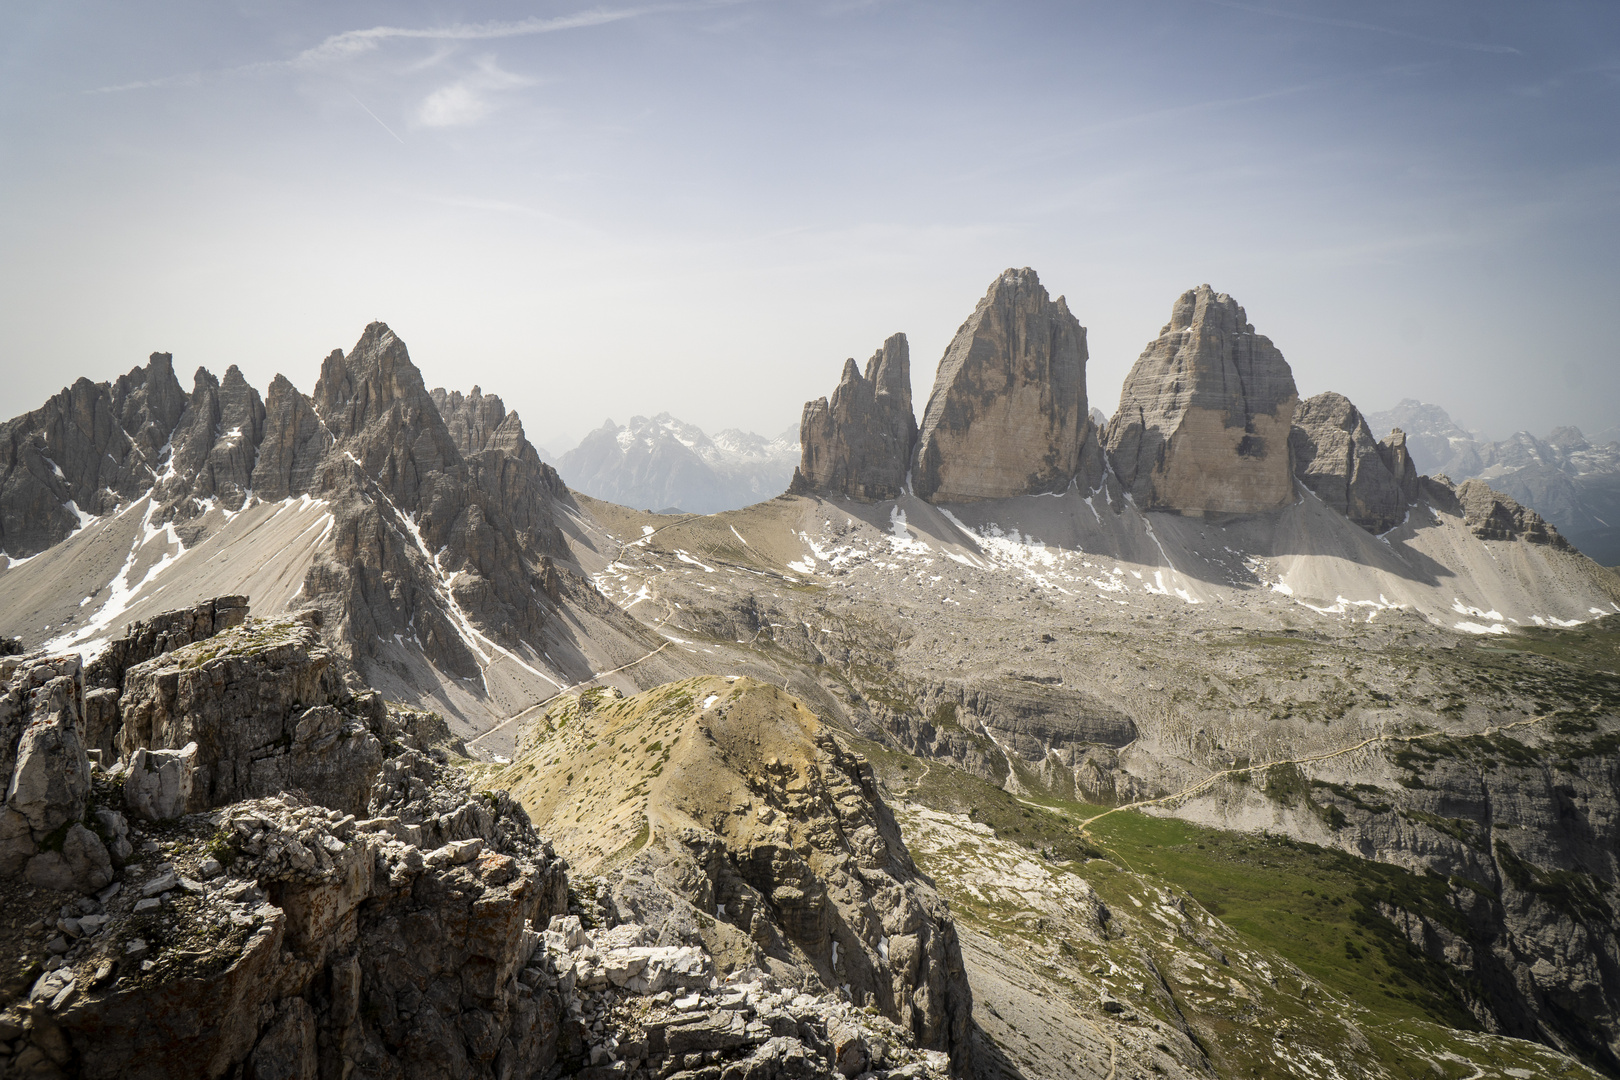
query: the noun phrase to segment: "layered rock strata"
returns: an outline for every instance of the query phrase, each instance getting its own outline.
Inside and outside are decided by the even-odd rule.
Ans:
[[[129,626],[125,636],[112,641],[84,667],[84,740],[97,761],[110,764],[119,753],[115,742],[121,723],[119,699],[127,669],[245,622],[250,608],[246,596],[233,595],[211,599],[187,609],[165,613]]]
[[[1087,354],[1085,333],[1062,296],[1052,301],[1033,270],[1026,268],[1000,274],[944,353],[921,425],[912,483],[916,495],[932,501],[947,502],[1064,491],[1075,480],[1094,490],[1104,471],[1087,405],[1085,377]]]
[[[367,725],[379,704],[370,698],[360,702],[346,692],[332,653],[320,642],[318,610],[236,627],[132,667],[125,673],[119,707],[121,723],[117,741],[121,756],[127,758],[139,749],[182,750],[193,743],[201,747],[186,809],[195,811],[288,790],[302,791],[321,804],[351,813],[363,813],[370,798],[372,778],[382,763],[382,747]]]
[[[1570,548],[1568,541],[1545,519],[1509,496],[1494,490],[1485,481],[1471,480],[1455,486],[1444,476],[1428,478],[1427,491],[1443,505],[1449,502],[1462,513],[1464,524],[1480,539],[1508,541],[1521,539],[1530,543],[1547,544],[1561,550]]]
[[[844,496],[870,501],[896,498],[904,489],[918,430],[912,406],[908,343],[904,334],[894,334],[868,361],[863,375],[852,358],[846,361],[839,384],[831,396],[806,403],[801,422],[801,463],[796,471],[789,491]]]
[[[1229,296],[1204,285],[1183,294],[1174,304],[1171,320],[1141,355],[1124,382],[1119,409],[1107,426],[1107,451],[1116,474],[1138,507],[1193,513],[1256,513],[1288,505],[1294,496],[1289,441],[1298,395],[1289,365],[1269,339],[1256,333],[1243,308]]]
[[[1297,478],[1327,504],[1370,532],[1381,533],[1404,521],[1408,509],[1419,497],[1419,478],[1406,447],[1405,435],[1398,428],[1382,440],[1377,440],[1359,411],[1345,396],[1329,391],[1299,403],[1289,441]]]

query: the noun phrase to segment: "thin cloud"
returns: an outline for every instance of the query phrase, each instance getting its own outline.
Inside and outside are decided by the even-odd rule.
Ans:
[[[373,50],[385,41],[399,39],[450,41],[481,41],[547,34],[620,22],[651,14],[706,10],[737,5],[750,0],[701,0],[695,3],[662,4],[620,9],[597,8],[552,18],[533,17],[517,21],[458,24],[436,28],[416,28],[381,26],[340,33],[299,54],[294,63],[308,65],[342,59]]]
[[[1493,54],[1521,54],[1521,50],[1509,46],[1467,41],[1424,35],[1389,27],[1357,21],[1332,18],[1257,6],[1230,0],[1205,0],[1211,4],[1242,11],[1300,22],[1366,31],[1462,50]]]
[[[381,26],[340,33],[299,54],[291,63],[307,66],[344,59],[373,50],[385,41],[401,39],[444,41],[480,41],[546,34],[607,24],[630,19],[668,8],[646,8],[611,10],[597,9],[554,18],[531,18],[514,22],[494,22],[478,24],[457,24],[435,28],[412,28]]]
[[[481,120],[494,109],[495,104],[491,99],[491,92],[532,85],[535,80],[501,69],[492,56],[481,58],[477,63],[478,70],[466,77],[436,89],[424,99],[418,111],[417,121],[423,126],[440,128],[469,125]]]
[[[392,40],[418,40],[452,42],[493,40],[555,33],[625,21],[652,14],[708,10],[748,3],[752,0],[702,0],[692,3],[663,4],[621,9],[596,8],[564,16],[422,28],[380,26],[343,32],[329,37],[288,60],[257,62],[209,72],[191,72],[90,89],[89,94],[120,93],[147,89],[199,85],[208,79],[257,71],[315,67],[367,53]]]

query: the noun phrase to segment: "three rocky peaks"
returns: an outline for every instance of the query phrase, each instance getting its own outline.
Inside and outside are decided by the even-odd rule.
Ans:
[[[1062,296],[1052,300],[1032,269],[1009,269],[997,277],[945,351],[919,427],[912,417],[908,347],[903,333],[892,336],[868,363],[864,376],[850,359],[834,395],[806,403],[801,428],[802,460],[791,491],[877,501],[908,492],[933,503],[1061,493],[1073,485],[1122,509],[1126,497],[1138,507],[1196,515],[1262,513],[1294,502],[1296,481],[1361,527],[1378,534],[1400,524],[1419,495],[1421,482],[1399,429],[1378,440],[1352,402],[1332,391],[1301,401],[1289,365],[1270,339],[1257,333],[1237,301],[1202,284],[1175,301],[1170,320],[1141,354],[1125,381],[1118,410],[1103,430],[1088,416],[1086,333]],[[1448,497],[1464,503],[1489,501],[1466,514],[1476,532],[1563,544],[1554,529],[1510,499],[1464,486]]]

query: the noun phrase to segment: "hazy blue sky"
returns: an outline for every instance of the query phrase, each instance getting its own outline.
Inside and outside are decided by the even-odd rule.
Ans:
[[[1593,431],[1620,423],[1620,4],[1164,0],[1099,3],[726,2],[591,7],[568,3],[7,2],[0,19],[0,416],[25,411],[78,374],[109,379],[162,348],[183,372],[238,363],[261,390],[278,370],[309,391],[323,355],[383,318],[405,339],[431,385],[483,385],[523,413],[532,440],[561,448],[604,419],[667,410],[711,430],[737,425],[773,434],[797,419],[803,400],[830,392],[844,356],[864,359],[894,330],[910,335],[919,411],[946,343],[1000,269],[1029,264],[1091,330],[1091,402],[1112,413],[1124,375],[1182,290],[1206,281],[1236,297],[1291,361],[1303,394],[1337,388],[1369,411],[1415,395],[1494,435],[1573,422]]]

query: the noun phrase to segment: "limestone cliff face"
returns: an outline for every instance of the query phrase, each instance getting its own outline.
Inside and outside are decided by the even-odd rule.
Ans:
[[[852,359],[847,360],[839,384],[831,397],[806,402],[801,423],[801,462],[789,490],[846,496],[871,501],[894,498],[903,491],[918,430],[912,406],[908,343],[904,334],[895,334],[868,360],[864,376]]]
[[[1418,495],[1418,476],[1405,447],[1405,435],[1396,428],[1384,441],[1376,440],[1362,415],[1344,395],[1326,391],[1299,404],[1289,440],[1298,478],[1325,502],[1367,530],[1380,534],[1401,522]]]
[[[1175,304],[1171,320],[1141,355],[1124,383],[1120,406],[1107,428],[1107,448],[1115,471],[1138,507],[1197,513],[1255,513],[1280,508],[1294,497],[1289,440],[1298,395],[1288,363],[1267,337],[1256,334],[1243,309],[1231,297],[1203,285],[1182,295]]]
[[[1095,451],[1095,430],[1088,416],[1085,381],[1086,334],[1061,297],[1051,300],[1034,271],[1026,268],[1000,274],[944,353],[920,429],[912,483],[916,494],[931,501],[946,502],[1063,491],[1079,476],[1085,486],[1094,488],[1102,472],[1101,458]]]
[[[554,607],[542,580],[542,560],[567,553],[551,510],[567,490],[524,437],[520,421],[493,398],[483,400],[483,421],[496,421],[485,437],[463,407],[452,409],[467,447],[482,447],[464,454],[400,339],[383,323],[372,323],[348,355],[336,351],[325,360],[312,405],[333,442],[315,471],[314,488],[336,502],[331,554],[312,567],[307,587],[332,617],[333,637],[351,644],[351,660],[362,660],[371,641],[394,634],[415,636],[433,662],[459,675],[474,676],[491,645],[469,636],[454,609],[473,614],[482,628],[501,637],[534,637]]]

